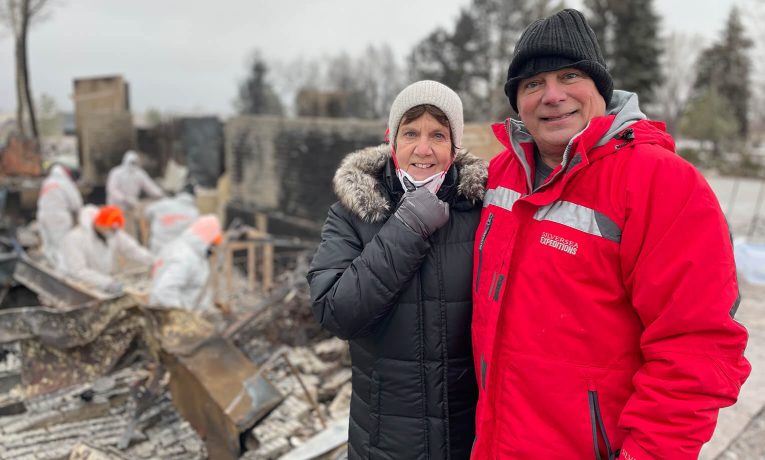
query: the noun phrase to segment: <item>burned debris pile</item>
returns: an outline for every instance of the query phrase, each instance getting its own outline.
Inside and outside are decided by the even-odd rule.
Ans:
[[[228,272],[230,313],[212,320],[188,311],[154,307],[142,304],[141,289],[146,280],[133,275],[133,288],[116,297],[97,296],[46,269],[44,264],[22,251],[6,248],[3,263],[5,273],[0,312],[0,459],[90,459],[155,458],[171,459],[240,458],[252,459],[343,458],[349,412],[351,371],[347,344],[321,330],[312,316],[305,276],[308,253],[276,257],[272,289],[257,289],[238,268]],[[23,291],[24,295],[7,296],[12,291]],[[16,263],[8,271],[6,259]]]

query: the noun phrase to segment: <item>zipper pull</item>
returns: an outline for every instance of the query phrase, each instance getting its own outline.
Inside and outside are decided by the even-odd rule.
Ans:
[[[623,131],[616,136],[615,137],[616,140],[630,140],[628,141],[634,140],[634,131],[632,128],[628,128]]]
[[[623,131],[613,138],[613,139],[627,141],[623,143],[616,145],[615,148],[617,150],[627,145],[634,140],[634,131],[631,127]]]

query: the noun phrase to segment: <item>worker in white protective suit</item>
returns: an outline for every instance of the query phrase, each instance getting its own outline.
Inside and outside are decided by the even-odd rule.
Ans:
[[[193,193],[193,187],[189,186],[175,196],[161,199],[145,207],[144,214],[150,225],[149,249],[156,255],[166,246],[181,235],[183,231],[189,227],[200,214],[195,204],[195,199]]]
[[[38,197],[36,218],[39,226],[39,231],[42,242],[42,252],[49,263],[55,267],[60,264],[59,246],[64,236],[74,225],[74,220],[77,213],[83,205],[82,197],[77,187],[64,166],[56,164],[51,169],[48,176],[42,183]]]
[[[153,265],[154,259],[151,253],[124,231],[124,216],[120,208],[113,206],[105,206],[100,209],[92,205],[85,205],[80,212],[78,226],[69,231],[62,240],[61,251],[63,272],[83,283],[110,294],[121,294],[123,285],[113,277],[119,269],[118,257],[132,261],[148,268]]]
[[[215,215],[203,215],[196,220],[182,235],[161,251],[159,258],[154,266],[149,301],[150,305],[178,307],[204,314],[216,312],[211,289],[209,285],[210,269],[208,258],[212,247],[222,242],[221,226]]]
[[[142,192],[154,198],[159,198],[164,195],[162,190],[149,176],[140,166],[138,154],[132,150],[128,150],[125,154],[121,164],[111,169],[108,175],[106,185],[106,192],[107,204],[120,207],[124,211],[131,211],[137,204]]]

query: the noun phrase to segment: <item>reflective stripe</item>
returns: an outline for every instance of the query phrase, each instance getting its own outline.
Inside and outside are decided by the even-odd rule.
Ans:
[[[567,201],[559,201],[538,209],[533,218],[540,221],[546,220],[555,222],[591,234],[619,243],[621,240],[621,230],[617,224],[607,216],[593,209]],[[484,207],[492,205],[511,211],[514,204],[522,195],[514,190],[504,187],[499,187],[487,190],[483,203]]]
[[[599,236],[618,243],[621,239],[621,230],[612,220],[603,214],[590,208],[570,202],[564,201],[559,201],[538,209],[533,218],[540,221],[545,220],[554,222],[594,235]]]
[[[486,192],[483,203],[483,207],[486,207],[490,205],[495,205],[511,212],[513,204],[522,196],[519,192],[503,187],[498,187],[495,189],[490,189]]]

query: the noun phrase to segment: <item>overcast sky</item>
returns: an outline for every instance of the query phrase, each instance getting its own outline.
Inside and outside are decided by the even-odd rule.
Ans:
[[[53,96],[62,110],[72,110],[72,79],[81,77],[114,74],[122,74],[130,82],[132,110],[138,112],[151,108],[183,113],[231,113],[238,83],[245,75],[245,66],[254,49],[259,49],[266,58],[287,62],[300,56],[313,57],[345,51],[357,55],[368,45],[390,44],[396,54],[403,58],[415,44],[439,25],[451,28],[460,9],[470,4],[470,0],[386,0],[382,2],[351,0],[219,0],[215,1],[165,0],[54,0],[56,5],[49,19],[31,29],[29,40],[30,67],[34,95],[45,93]],[[658,0],[653,2],[663,19],[662,29],[698,34],[710,41],[719,34],[732,4],[755,0]],[[0,36],[0,112],[14,111],[15,106],[13,43],[10,34],[4,30]],[[582,2],[570,0],[568,4],[576,6]]]

